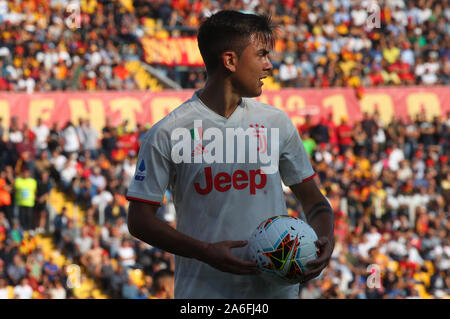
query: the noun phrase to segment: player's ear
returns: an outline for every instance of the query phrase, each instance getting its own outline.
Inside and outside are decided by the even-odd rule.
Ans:
[[[238,62],[238,58],[237,54],[233,51],[226,51],[222,53],[221,58],[224,68],[233,73],[234,72],[236,71],[236,66]]]

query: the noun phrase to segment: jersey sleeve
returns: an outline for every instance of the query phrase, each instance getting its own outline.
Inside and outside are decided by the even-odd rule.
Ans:
[[[155,205],[161,205],[167,188],[169,184],[171,171],[171,163],[167,148],[161,140],[154,139],[150,136],[144,140],[144,142],[139,150],[135,173],[129,186],[126,197],[130,201],[140,201]]]
[[[308,156],[302,142],[301,137],[289,118],[288,117],[286,128],[287,126],[287,138],[282,145],[282,149],[280,151],[280,160],[279,165],[280,175],[285,185],[288,186],[304,182],[313,178],[315,174]]]

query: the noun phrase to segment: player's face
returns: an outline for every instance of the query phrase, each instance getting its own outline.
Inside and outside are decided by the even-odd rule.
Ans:
[[[262,92],[262,86],[263,84],[262,79],[268,76],[273,67],[269,58],[269,53],[270,49],[269,44],[252,38],[249,45],[245,49],[240,56],[237,64],[236,71],[233,75],[233,86],[239,95],[243,97],[254,97],[259,96]]]

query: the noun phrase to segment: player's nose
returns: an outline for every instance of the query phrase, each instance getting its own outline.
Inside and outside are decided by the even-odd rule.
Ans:
[[[268,56],[266,56],[266,60],[264,64],[264,71],[271,71],[273,68],[273,66]]]

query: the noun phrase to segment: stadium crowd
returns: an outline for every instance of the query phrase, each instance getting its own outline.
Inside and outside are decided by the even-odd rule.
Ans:
[[[306,149],[311,158],[323,191],[330,200],[335,211],[336,246],[331,263],[321,278],[308,283],[300,292],[301,298],[381,298],[448,297],[450,293],[450,214],[450,177],[449,154],[450,114],[430,120],[422,113],[410,120],[394,119],[390,124],[383,124],[376,113],[350,125],[344,117],[338,126],[333,122],[331,114],[315,122],[308,115],[304,124],[298,127]],[[71,297],[71,290],[65,284],[67,277],[64,267],[59,267],[50,259],[44,260],[38,246],[29,245],[38,234],[52,236],[55,248],[95,279],[108,296],[119,298],[142,298],[155,297],[155,276],[165,272],[164,288],[157,288],[159,297],[173,296],[168,287],[173,283],[173,256],[132,238],[126,226],[127,202],[124,197],[129,180],[134,176],[137,150],[146,127],[127,128],[126,123],[114,127],[108,121],[100,134],[93,131],[87,119],[75,124],[69,123],[60,128],[56,123],[49,127],[41,121],[34,127],[20,126],[15,118],[8,134],[0,129],[2,140],[0,147],[0,286],[13,285],[19,298],[30,297],[33,291],[40,297]],[[49,212],[49,195],[53,188],[63,191],[68,201],[76,203],[84,213],[80,227],[64,208],[53,216]],[[169,191],[158,215],[174,227],[176,218]],[[301,206],[286,188],[286,201],[289,214],[302,216]],[[139,285],[130,275],[136,268],[143,272],[143,280]],[[376,264],[374,276],[366,268]]]
[[[409,0],[360,1],[344,0],[297,1],[289,0],[206,0],[200,1],[178,0],[169,1],[127,0],[51,0],[0,0],[0,90],[34,92],[61,90],[133,90],[138,88],[132,73],[125,65],[126,60],[144,60],[144,53],[139,41],[144,37],[167,37],[194,36],[201,21],[219,9],[232,9],[258,13],[270,13],[275,23],[280,26],[272,57],[274,79],[284,87],[361,87],[387,85],[444,85],[449,83],[450,65],[449,60],[450,10],[448,2],[435,0]],[[204,69],[185,67],[181,68],[153,65],[185,88],[197,88],[203,85],[205,78]],[[79,4],[79,15],[71,4]],[[149,19],[155,22],[150,27],[145,23]]]
[[[41,248],[36,243],[35,237],[39,235],[52,237],[54,249],[66,257],[69,262],[80,265],[86,274],[95,280],[107,295],[114,298],[173,298],[173,256],[131,238],[126,223],[126,201],[124,197],[128,183],[134,172],[139,139],[144,129],[127,132],[123,126],[113,127],[107,122],[100,135],[90,127],[89,121],[80,120],[80,125],[75,126],[70,123],[61,128],[54,124],[50,127],[39,120],[37,126],[31,128],[19,127],[18,118],[13,118],[11,129],[7,133],[0,127],[0,258],[0,298],[6,297],[6,286],[13,286],[15,295],[19,298],[26,297],[42,298],[75,297],[67,284],[67,264],[60,268],[50,256],[44,256]],[[50,196],[53,188],[65,193],[65,200],[75,203],[84,214],[80,224],[75,215],[69,216],[66,206],[52,216]],[[139,282],[130,274],[130,270],[140,269],[145,275]],[[22,295],[21,287],[28,292]],[[58,287],[58,293],[51,292]]]

